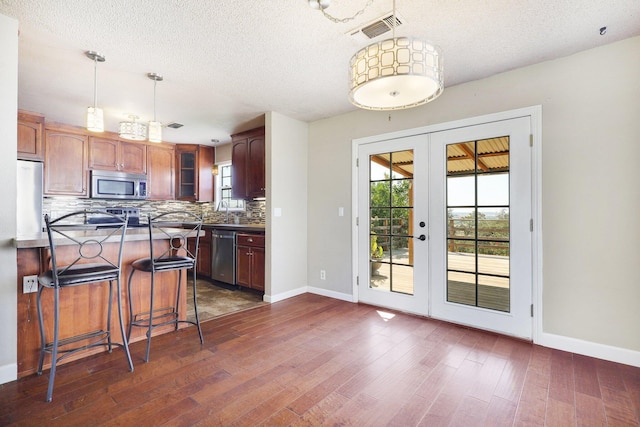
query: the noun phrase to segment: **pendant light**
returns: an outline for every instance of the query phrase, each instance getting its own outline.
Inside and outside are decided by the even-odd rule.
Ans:
[[[148,73],[147,76],[150,79],[154,81],[154,112],[153,121],[148,121],[148,140],[151,142],[162,142],[162,124],[156,120],[156,86],[158,81],[163,81],[163,77],[156,73]]]
[[[97,107],[97,62],[105,62],[105,57],[97,52],[93,51],[86,51],[85,54],[88,58],[94,61],[94,102],[93,106],[88,107],[87,111],[86,124],[87,130],[95,132],[104,132],[104,125],[103,110]]]
[[[350,60],[350,85],[349,100],[357,107],[373,110],[395,110],[415,107],[435,100],[444,90],[442,56],[440,48],[422,40],[395,36],[396,18],[395,0],[393,2],[392,38],[372,44],[358,51]]]
[[[137,122],[138,116],[134,115],[129,115],[130,121],[126,121],[120,122],[119,129],[119,136],[124,139],[131,140],[139,141],[143,141],[147,139],[147,129],[145,123]]]

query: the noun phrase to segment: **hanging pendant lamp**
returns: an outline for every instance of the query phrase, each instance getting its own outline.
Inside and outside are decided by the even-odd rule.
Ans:
[[[150,79],[154,81],[154,112],[153,121],[148,121],[148,140],[151,142],[162,142],[162,123],[156,120],[156,85],[158,81],[163,81],[163,77],[156,73],[148,73],[147,76]]]
[[[442,55],[440,48],[422,40],[395,36],[396,16],[395,0],[393,6],[392,38],[372,44],[358,51],[350,60],[350,86],[349,99],[356,107],[373,110],[393,110],[411,108],[435,100],[444,90]]]
[[[103,110],[97,107],[97,62],[105,62],[105,57],[102,55],[94,51],[86,51],[85,54],[88,58],[94,61],[94,102],[93,106],[88,107],[87,111],[86,124],[87,130],[94,132],[104,132],[104,123]]]
[[[134,115],[129,115],[130,121],[126,121],[120,122],[119,129],[119,136],[124,139],[131,140],[139,141],[143,141],[147,139],[147,129],[145,123],[137,122],[138,116]]]

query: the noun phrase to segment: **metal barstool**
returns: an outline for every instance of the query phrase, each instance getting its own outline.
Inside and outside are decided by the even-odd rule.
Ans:
[[[39,287],[37,297],[37,310],[40,330],[41,348],[37,375],[42,374],[45,353],[51,354],[51,367],[46,401],[51,402],[57,363],[65,357],[79,351],[98,346],[107,346],[109,353],[114,345],[124,348],[130,371],[134,369],[129,351],[122,313],[120,279],[123,243],[127,227],[127,219],[99,211],[85,210],[68,214],[52,221],[47,214],[45,218],[51,257],[51,269],[38,276]],[[60,289],[83,285],[94,285],[102,282],[109,282],[106,328],[60,339],[59,332],[61,320],[60,311]],[[46,288],[54,290],[53,333],[53,341],[47,343],[46,338],[42,305],[42,292]],[[116,282],[117,301],[122,343],[113,342],[111,335],[111,314],[113,302],[113,281]],[[73,259],[70,263],[59,263],[61,247],[65,247],[63,257],[69,257]],[[117,251],[104,247],[106,243],[119,246]]]
[[[150,250],[150,257],[136,260],[131,264],[132,268],[128,280],[128,294],[130,321],[127,335],[130,340],[132,326],[146,328],[147,343],[145,359],[145,363],[149,361],[151,337],[153,329],[162,326],[174,324],[177,331],[180,323],[187,323],[197,326],[200,343],[204,342],[199,320],[196,293],[196,266],[202,220],[201,216],[185,211],[176,211],[162,214],[155,217],[148,216],[148,223]],[[174,307],[154,308],[155,274],[168,271],[178,271],[176,302]],[[136,271],[151,273],[149,311],[135,314],[133,310],[132,295],[132,278]],[[193,299],[195,314],[195,321],[180,319],[180,302],[182,275],[182,270],[191,270],[192,277]],[[167,240],[169,244],[167,249],[158,256],[154,252],[154,233],[158,238]],[[188,238],[192,238],[193,245],[188,245]]]

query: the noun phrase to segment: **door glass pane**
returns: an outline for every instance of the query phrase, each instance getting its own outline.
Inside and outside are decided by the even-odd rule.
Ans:
[[[447,145],[447,269],[448,273],[447,294],[447,301],[462,304],[508,312],[510,309],[509,254],[509,137],[502,137]]]
[[[413,244],[412,239],[413,199],[413,150],[402,151],[370,155],[370,220],[370,287],[379,290],[413,294]]]
[[[495,174],[485,173],[487,174],[478,175],[478,206],[495,206],[497,205],[504,206],[509,204],[509,188],[508,173],[501,173]]]
[[[475,202],[474,196],[475,192],[475,180],[473,176],[450,176],[447,181],[447,203],[451,206],[474,206]]]

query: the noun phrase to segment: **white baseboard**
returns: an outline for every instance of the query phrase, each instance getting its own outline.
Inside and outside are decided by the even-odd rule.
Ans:
[[[543,346],[569,352],[633,366],[640,367],[640,352],[582,340],[543,332],[539,335],[539,340],[535,343]]]
[[[350,302],[355,302],[354,298],[351,294],[341,293],[320,288],[312,287],[307,287],[307,292],[315,294],[345,301]]]
[[[264,295],[263,300],[269,303],[274,303],[280,301],[306,293],[310,293],[328,297],[349,302],[355,302],[353,296],[350,294],[341,293],[320,288],[304,286],[293,290],[274,295]]]
[[[0,366],[0,384],[8,383],[17,379],[17,363],[13,363],[9,364]]]
[[[307,292],[307,288],[308,287],[305,286],[289,291],[274,295],[269,295],[265,294],[263,298],[264,302],[273,303],[280,301],[297,296],[303,294]]]

